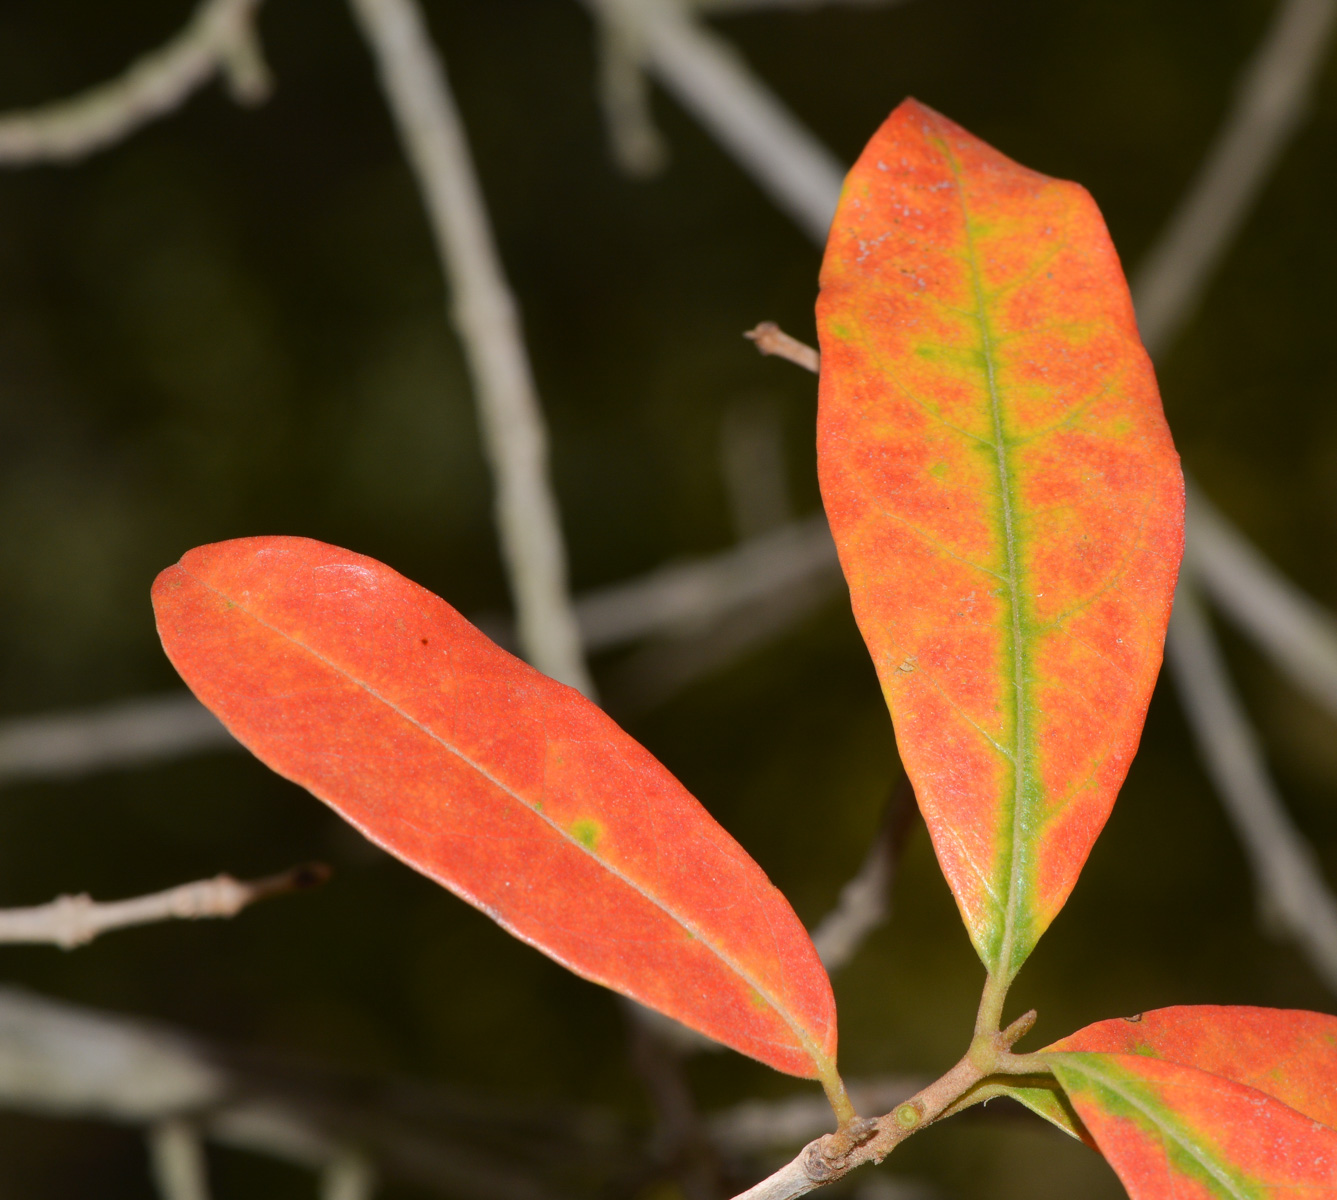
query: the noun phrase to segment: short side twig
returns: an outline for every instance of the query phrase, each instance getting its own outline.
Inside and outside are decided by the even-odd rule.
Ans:
[[[33,907],[0,910],[0,944],[52,944],[67,949],[78,947],[111,930],[170,920],[232,917],[251,904],[273,896],[318,885],[328,878],[330,869],[322,864],[305,864],[280,874],[252,881],[239,881],[225,874],[132,899],[99,903],[87,895],[65,895],[50,903]]]
[[[1167,656],[1205,764],[1250,861],[1264,915],[1294,939],[1325,983],[1337,992],[1337,901],[1323,879],[1313,852],[1292,821],[1268,773],[1260,746],[1228,675],[1219,648],[1196,593],[1191,571],[1186,569],[1177,593],[1167,641]]]
[[[517,305],[506,282],[464,130],[440,59],[432,43],[416,0],[351,0],[352,7],[377,63],[381,84],[421,191],[453,297],[452,309],[474,382],[486,449],[493,471],[500,538],[515,601],[521,650],[539,670],[592,696],[595,690],[583,657],[578,628],[568,591],[565,547],[549,472],[546,428],[521,331]]]
[[[222,72],[238,102],[253,104],[264,100],[270,91],[270,81],[252,24],[260,0],[203,0],[188,25],[168,43],[137,61],[120,77],[73,98],[25,111],[0,116],[0,166],[24,166],[42,162],[73,162],[126,137],[146,123],[179,107],[191,94]]]
[[[784,332],[775,322],[765,321],[745,333],[745,337],[752,341],[763,355],[781,357],[815,374],[820,371],[820,356],[818,351]]]

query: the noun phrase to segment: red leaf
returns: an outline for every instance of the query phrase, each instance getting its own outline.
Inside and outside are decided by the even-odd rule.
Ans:
[[[1086,1127],[1135,1200],[1328,1200],[1337,1194],[1337,1131],[1256,1090],[1214,1073],[1140,1054],[1066,1052],[1045,1054]]]
[[[822,352],[818,444],[821,488],[861,631],[871,651],[896,728],[897,743],[943,867],[978,952],[989,971],[1009,981],[1069,895],[1136,750],[1162,647],[1182,545],[1182,479],[1117,257],[1094,202],[1082,188],[1025,169],[918,102],[907,100],[877,132],[847,179],[824,260],[818,318]]]
[[[1337,1129],[1337,1017],[1305,1011],[1236,1006],[1179,1006],[1146,1012],[1135,1018],[1118,1018],[1093,1024],[1055,1043],[1047,1050],[1136,1054],[1199,1069],[1264,1092],[1310,1118]]]
[[[831,986],[805,931],[785,899],[746,853],[652,756],[592,704],[498,648],[440,599],[374,560],[311,540],[270,536],[199,547],[158,577],[153,594],[160,635],[172,662],[202,701],[263,761],[329,804],[373,841],[485,912],[508,930],[579,974],[622,992],[782,1071],[835,1083],[836,1021]]]

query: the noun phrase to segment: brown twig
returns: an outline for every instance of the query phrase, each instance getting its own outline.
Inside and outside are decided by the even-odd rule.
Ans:
[[[109,930],[176,919],[228,918],[259,900],[318,885],[329,879],[329,867],[313,862],[276,875],[252,881],[239,881],[227,874],[170,888],[164,891],[120,901],[98,903],[85,894],[61,896],[51,903],[32,907],[0,910],[0,944],[52,944],[68,949],[83,945]]]
[[[763,355],[781,357],[815,374],[820,371],[820,356],[817,350],[783,332],[776,322],[766,321],[760,323],[752,330],[745,332],[743,336],[752,341]]]
[[[859,1119],[834,1132],[814,1140],[785,1166],[734,1200],[790,1200],[845,1177],[851,1170],[868,1162],[880,1163],[896,1146],[943,1115],[959,1098],[984,1079],[995,1074],[1018,1074],[1047,1071],[1045,1064],[1033,1055],[1014,1055],[1010,1048],[1033,1026],[1037,1015],[1033,1009],[999,1032],[978,1031],[968,1051],[952,1069],[880,1118]]]

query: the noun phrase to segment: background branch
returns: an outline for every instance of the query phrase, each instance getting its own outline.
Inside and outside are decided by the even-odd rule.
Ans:
[[[217,719],[190,692],[180,691],[70,712],[15,718],[0,722],[0,786],[25,780],[74,778],[110,768],[131,768],[211,750],[241,748]]]
[[[1186,549],[1196,581],[1230,619],[1250,637],[1301,691],[1337,718],[1337,623],[1329,612],[1285,578],[1260,553],[1225,520],[1199,489],[1189,484],[1188,507],[1194,536]]]
[[[776,10],[810,11],[821,7],[844,5],[852,7],[885,7],[906,2],[906,0],[689,0],[690,6],[699,12],[716,15]]]
[[[175,919],[228,918],[257,901],[298,890],[308,889],[327,881],[330,868],[313,862],[296,867],[280,874],[251,881],[239,881],[227,874],[181,885],[149,895],[113,902],[95,902],[87,895],[64,895],[50,903],[34,907],[0,909],[0,944],[52,944],[67,949],[82,945],[111,930]]]
[[[1269,926],[1283,930],[1302,949],[1324,982],[1337,992],[1337,906],[1320,873],[1315,854],[1294,825],[1266,770],[1263,754],[1241,703],[1229,680],[1221,653],[1195,592],[1191,567],[1180,580],[1166,648],[1182,701],[1205,764],[1245,850],[1259,891],[1260,906]]]
[[[1192,315],[1212,273],[1232,242],[1303,117],[1319,70],[1327,55],[1337,4],[1332,0],[1284,0],[1257,51],[1242,73],[1233,105],[1193,182],[1133,277],[1133,292],[1141,336],[1154,360],[1162,357]]]
[[[649,84],[643,69],[643,52],[636,30],[614,16],[601,20],[596,35],[598,43],[598,93],[613,159],[623,171],[634,178],[648,178],[661,172],[668,163],[668,147],[653,119]]]
[[[364,1153],[351,1146],[365,1146],[389,1177],[440,1194],[492,1200],[544,1200],[545,1192],[517,1160],[521,1155],[495,1156],[472,1153],[453,1142],[440,1122],[415,1122],[399,1117],[395,1098],[377,1096],[370,1112],[341,1098],[346,1086],[318,1072],[305,1084],[275,1084],[264,1073],[233,1064],[234,1055],[159,1024],[47,999],[14,988],[0,987],[0,1106],[62,1118],[92,1119],[152,1128],[186,1118],[207,1140],[323,1172],[324,1200],[334,1200],[333,1187],[370,1186],[370,1170]],[[585,1137],[594,1154],[609,1159],[612,1149],[596,1120],[566,1121],[561,1134],[566,1145]],[[519,1139],[510,1128],[497,1138],[530,1149],[541,1140],[531,1128]]]
[[[166,45],[136,61],[120,78],[93,88],[72,98],[33,109],[0,116],[0,165],[25,166],[43,162],[71,163],[130,135],[140,127],[180,106],[191,94],[222,72],[237,102],[256,105],[267,97],[272,86],[252,23],[261,0],[203,0],[188,25]]]
[[[870,933],[885,922],[890,914],[890,891],[904,846],[919,814],[914,793],[907,779],[903,775],[892,790],[874,840],[858,872],[842,889],[837,906],[812,930],[812,940],[828,973],[838,970],[851,960]]]
[[[598,18],[635,28],[643,46],[647,64],[666,89],[714,135],[728,153],[741,163],[778,207],[820,244],[825,240],[845,172],[833,155],[791,116],[765,86],[760,86],[729,43],[696,21],[678,0],[583,0]]]
[[[153,1178],[161,1200],[209,1200],[207,1168],[202,1140],[194,1123],[182,1117],[172,1117],[153,1125],[148,1132],[149,1155]]]
[[[518,308],[505,279],[463,127],[441,63],[415,0],[350,0],[353,11],[377,62],[380,80],[424,201],[452,296],[452,311],[473,379],[485,446],[493,472],[499,533],[516,609],[519,642],[526,659],[546,674],[593,697],[594,687],[582,654],[576,618],[569,599],[564,541],[548,468],[547,433],[520,327]]]

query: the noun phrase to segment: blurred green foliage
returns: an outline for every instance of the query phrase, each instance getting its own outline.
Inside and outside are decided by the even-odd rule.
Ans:
[[[15,171],[0,178],[0,707],[13,714],[76,706],[174,686],[152,628],[148,583],[191,545],[251,533],[309,534],[381,558],[470,613],[507,606],[469,388],[423,216],[349,15],[339,4],[269,0],[260,26],[279,89],[259,111],[240,111],[212,88],[176,115],[79,167]],[[553,428],[553,461],[578,588],[593,587],[732,541],[718,448],[723,412],[740,399],[763,397],[782,414],[796,509],[815,509],[812,378],[760,357],[738,335],[763,318],[810,340],[818,253],[677,107],[655,102],[674,157],[661,179],[633,183],[610,166],[594,98],[592,30],[574,0],[429,0],[427,7],[461,101]],[[79,1002],[163,1018],[240,1047],[428,1081],[509,1104],[599,1104],[649,1128],[617,1005],[362,841],[315,801],[240,755],[211,755],[149,770],[7,789],[0,799],[0,904],[37,903],[65,890],[121,897],[222,870],[259,875],[311,857],[332,862],[336,879],[318,893],[266,903],[230,922],[153,927],[110,936],[79,952],[7,948],[0,977]],[[1030,166],[1086,183],[1101,204],[1125,260],[1136,264],[1194,170],[1274,5],[1257,0],[917,0],[901,5],[736,16],[719,24],[799,115],[847,162],[899,99],[911,92]],[[1167,410],[1186,462],[1209,492],[1296,581],[1337,605],[1337,358],[1331,354],[1337,251],[1337,93],[1330,78],[1200,312],[1161,371]],[[1036,1046],[1091,1020],[1183,1001],[1334,1007],[1299,955],[1263,936],[1243,858],[1198,765],[1171,690],[1161,689],[1125,792],[1072,900],[1020,978],[1010,1011],[1040,1007]],[[861,858],[897,769],[889,721],[844,600],[629,725],[753,853],[809,923],[821,917]],[[836,980],[845,1074],[941,1070],[962,1052],[982,976],[920,830],[895,887],[895,917]],[[0,106],[26,106],[97,82],[170,34],[188,14],[184,0],[48,1],[0,9]],[[1048,1129],[1019,1119],[962,1120],[912,1140],[888,1167],[963,1200],[1121,1195],[1099,1158]],[[0,1197],[148,1196],[143,1141],[127,1130],[0,1115]],[[1293,810],[1337,880],[1337,742],[1330,721],[1296,697],[1241,643],[1231,656]],[[702,1108],[810,1089],[733,1055],[705,1055],[688,1066]],[[310,1176],[238,1153],[212,1152],[219,1198],[313,1196]]]

